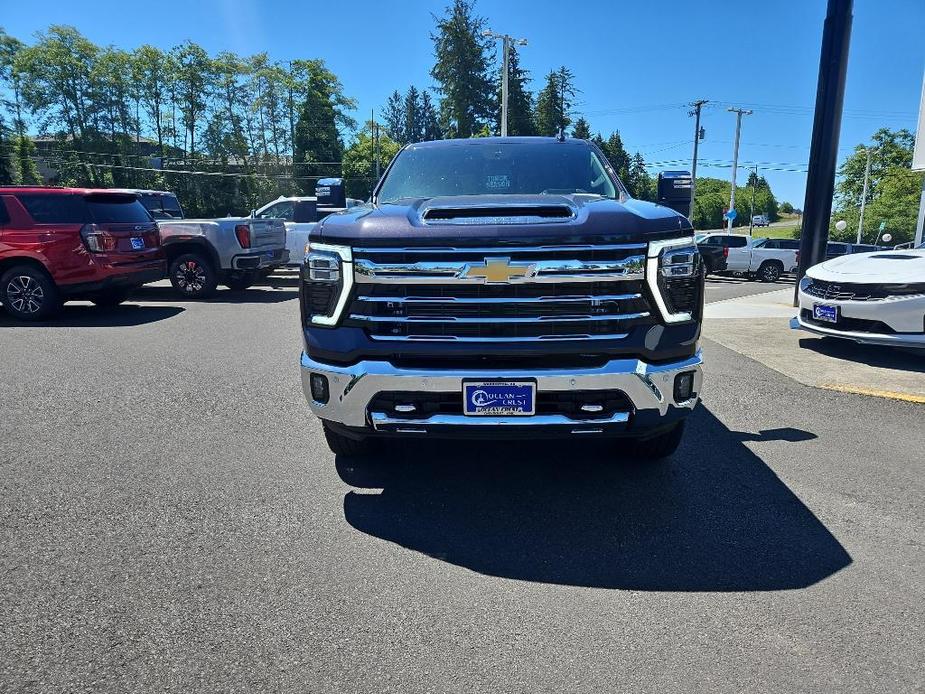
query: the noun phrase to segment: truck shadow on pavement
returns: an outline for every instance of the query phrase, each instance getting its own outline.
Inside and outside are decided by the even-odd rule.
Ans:
[[[520,580],[578,586],[651,591],[762,591],[805,588],[850,565],[852,558],[824,525],[743,442],[742,432],[730,432],[714,415],[702,406],[693,414],[682,446],[672,460],[654,464],[620,460],[603,445],[540,442],[395,444],[376,458],[338,458],[336,468],[344,481],[354,486],[380,488],[380,493],[350,491],[344,498],[345,519],[357,530],[482,574]]]
[[[184,308],[173,306],[140,306],[129,304],[108,308],[84,305],[65,305],[60,314],[46,321],[32,322],[24,322],[13,319],[0,307],[0,328],[9,327],[43,327],[52,328],[75,327],[123,327],[138,326],[153,323],[171,318],[183,312]]]

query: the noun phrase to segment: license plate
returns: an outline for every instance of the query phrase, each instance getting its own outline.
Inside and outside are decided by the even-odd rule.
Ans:
[[[838,323],[838,307],[819,304],[815,304],[813,307],[813,316],[816,320],[825,322],[834,323]]]
[[[536,382],[530,381],[467,381],[463,383],[464,414],[472,416],[529,416],[535,413]]]
[[[143,250],[145,246],[143,238],[133,237],[130,240],[132,250]]]

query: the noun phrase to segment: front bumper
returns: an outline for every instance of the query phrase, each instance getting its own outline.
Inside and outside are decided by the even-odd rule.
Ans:
[[[866,344],[907,347],[925,347],[925,296],[898,297],[874,301],[843,301],[824,299],[810,295],[801,290],[799,294],[799,314],[791,320],[791,328],[808,331],[823,336],[836,337]],[[812,314],[814,303],[838,307],[839,318],[854,319],[886,327],[881,330],[862,331],[852,328],[850,323],[828,325],[808,320],[803,312]]]
[[[304,353],[300,356],[303,390],[310,407],[317,416],[344,429],[360,433],[403,434],[475,435],[480,436],[524,432],[595,434],[646,433],[686,415],[697,405],[702,384],[702,357],[699,349],[693,357],[664,364],[650,364],[637,359],[615,359],[598,368],[519,370],[455,370],[399,368],[386,361],[363,361],[350,366],[337,366],[316,361]],[[421,419],[391,418],[387,413],[370,411],[370,404],[379,393],[444,393],[457,392],[462,402],[463,379],[498,380],[536,379],[538,394],[547,391],[622,391],[632,405],[626,412],[617,412],[605,419],[595,418],[580,419],[558,415],[540,415],[516,417],[474,417],[452,414],[437,414]],[[674,400],[675,376],[682,372],[694,372],[693,397],[680,402]],[[309,376],[314,373],[324,375],[329,383],[329,401],[323,405],[312,398]]]

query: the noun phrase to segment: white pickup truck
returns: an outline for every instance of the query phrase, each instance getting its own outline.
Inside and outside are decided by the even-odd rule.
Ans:
[[[695,238],[698,246],[722,246],[728,264],[722,274],[740,274],[750,277],[755,277],[764,282],[773,282],[779,279],[783,274],[795,271],[797,264],[797,250],[786,248],[766,247],[764,238],[756,238],[743,234],[712,233],[699,235]]]
[[[330,214],[361,204],[364,201],[343,197],[343,179],[323,179],[318,182],[315,196],[289,197],[282,196],[254,211],[251,216],[262,219],[284,219],[286,230],[286,247],[289,252],[288,266],[297,266],[301,264],[309,234],[322,219]]]

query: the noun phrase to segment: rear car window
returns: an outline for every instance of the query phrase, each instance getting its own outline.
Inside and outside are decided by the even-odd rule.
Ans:
[[[134,196],[120,195],[104,195],[86,196],[86,203],[92,220],[97,223],[116,223],[135,224],[152,222],[152,218],[145,206]]]
[[[727,245],[732,248],[746,247],[747,243],[747,239],[743,237],[734,236],[726,237],[727,241]]]
[[[10,220],[8,213],[6,209],[5,203],[0,196],[0,224],[4,224],[9,222]]]
[[[83,224],[89,221],[87,208],[84,199],[80,195],[56,194],[21,194],[16,196],[36,224]]]

